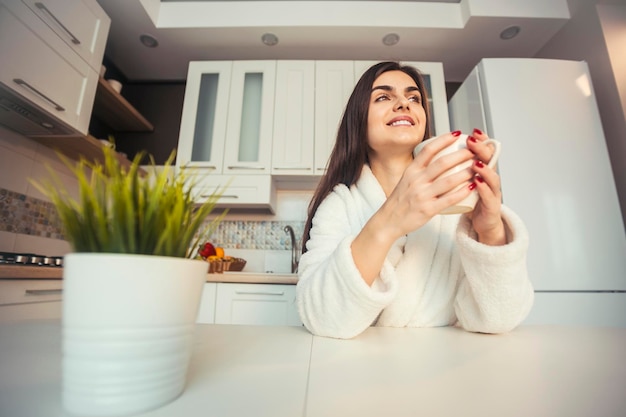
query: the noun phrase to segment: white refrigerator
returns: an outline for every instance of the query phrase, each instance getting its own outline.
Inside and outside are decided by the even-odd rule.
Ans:
[[[626,326],[626,237],[602,127],[587,64],[577,61],[539,59],[496,58],[482,60],[472,71],[448,103],[452,129],[470,133],[476,126],[503,143],[498,169],[502,181],[503,203],[520,215],[529,229],[530,243],[528,258],[529,274],[536,291],[535,304],[526,324],[582,324]]]

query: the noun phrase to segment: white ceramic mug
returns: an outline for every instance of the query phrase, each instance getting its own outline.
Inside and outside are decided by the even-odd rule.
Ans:
[[[440,214],[459,214],[469,212],[473,210],[479,198],[478,192],[474,189],[467,197],[456,204],[443,210]],[[441,151],[432,159],[433,161],[443,156],[462,149],[466,148],[466,142],[469,135],[461,134],[454,143],[445,148]],[[494,152],[490,160],[487,164],[490,168],[494,167],[499,157],[501,148],[500,142],[494,139],[489,139],[483,143],[493,146]],[[472,159],[456,166],[447,171],[444,175],[449,175],[467,169],[471,170],[471,166],[476,160]],[[433,139],[421,143],[416,147],[415,154],[417,155],[425,145]],[[457,189],[467,185],[461,184]]]

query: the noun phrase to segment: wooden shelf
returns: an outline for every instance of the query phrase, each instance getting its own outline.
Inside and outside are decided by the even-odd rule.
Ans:
[[[93,115],[109,126],[112,130],[122,132],[149,132],[154,130],[153,125],[147,120],[121,95],[115,91],[103,77],[99,77],[93,111]]]

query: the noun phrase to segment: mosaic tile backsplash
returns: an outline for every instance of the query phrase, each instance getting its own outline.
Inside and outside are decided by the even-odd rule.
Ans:
[[[0,188],[0,231],[64,240],[61,225],[55,208],[52,203]],[[304,222],[268,221],[232,221],[226,220],[219,225],[209,240],[224,248],[270,250],[284,250],[291,249],[291,243],[289,235],[284,231],[285,226],[289,225],[293,227],[299,247],[304,227]]]

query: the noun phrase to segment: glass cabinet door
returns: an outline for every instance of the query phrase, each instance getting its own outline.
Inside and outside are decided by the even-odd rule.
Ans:
[[[229,94],[231,79],[232,62],[208,62],[190,62],[185,93],[178,147],[177,166],[186,166],[214,171],[218,173],[222,172],[227,122]]]
[[[271,164],[276,61],[234,61],[231,74],[231,82],[223,170],[224,174],[270,174]]]

